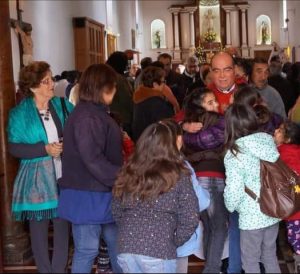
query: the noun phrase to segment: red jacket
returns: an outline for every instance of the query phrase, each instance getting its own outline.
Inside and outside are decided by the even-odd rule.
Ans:
[[[125,135],[123,136],[122,151],[125,163],[126,161],[127,163],[129,156],[133,153],[134,149],[135,146],[133,142],[130,138],[129,136]]]
[[[277,147],[280,154],[281,159],[293,170],[298,174],[300,175],[300,145],[290,144],[283,144]],[[286,219],[287,221],[300,220],[300,211],[290,217]]]
[[[236,90],[237,90],[237,84],[234,85],[231,90],[227,92],[223,92],[217,89],[214,84],[210,85],[209,84],[208,88],[213,91],[214,94],[218,103],[219,103],[219,112],[220,114],[224,114],[224,113],[230,104],[231,98]]]

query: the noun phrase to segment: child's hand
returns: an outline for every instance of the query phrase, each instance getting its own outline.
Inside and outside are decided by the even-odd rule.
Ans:
[[[123,139],[127,139],[130,138],[125,130],[124,132],[123,130]]]
[[[199,122],[193,122],[189,123],[185,122],[182,126],[183,130],[189,133],[195,133],[201,130],[203,126],[203,124]]]

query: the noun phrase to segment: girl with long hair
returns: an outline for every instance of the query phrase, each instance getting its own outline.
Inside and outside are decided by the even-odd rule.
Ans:
[[[191,180],[191,173],[180,152],[182,144],[182,133],[180,127],[173,121],[160,121],[147,127],[139,138],[134,152],[120,172],[113,190],[113,202],[112,206],[113,214],[118,226],[118,262],[124,273],[176,273],[176,248],[186,242],[194,232],[199,222],[199,204]]]
[[[260,269],[259,262],[263,263],[266,273],[280,273],[280,270],[276,254],[276,240],[278,232],[278,227],[279,219],[273,218],[263,214],[260,210],[259,204],[248,195],[245,191],[245,185],[250,189],[259,197],[261,185],[260,178],[260,160],[275,162],[279,156],[276,146],[270,134],[260,132],[256,114],[252,108],[246,105],[234,104],[227,109],[225,116],[225,146],[227,150],[224,160],[226,172],[226,186],[224,192],[225,205],[230,212],[238,211],[239,217],[240,241],[242,267],[246,273],[260,273]]]
[[[204,231],[203,239],[204,253],[206,261],[203,273],[217,273],[221,271],[222,260],[222,256],[228,229],[228,212],[225,207],[223,195],[225,184],[225,172],[222,155],[223,149],[225,124],[223,116],[218,113],[218,104],[212,91],[204,88],[193,91],[187,98],[185,106],[185,121],[190,122],[198,122],[202,123],[202,129],[195,133],[184,133],[185,154],[195,170],[198,182],[201,186],[209,192],[211,201],[209,207],[201,213],[201,219],[203,223]]]

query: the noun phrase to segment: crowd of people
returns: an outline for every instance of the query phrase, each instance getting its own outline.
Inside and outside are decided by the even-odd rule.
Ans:
[[[72,273],[90,273],[99,252],[100,238],[106,243],[113,273],[188,273],[188,256],[203,251],[205,262],[203,273],[220,273],[224,256],[229,258],[226,273],[260,273],[262,267],[266,273],[281,273],[275,249],[280,219],[270,217],[261,212],[258,203],[245,193],[245,186],[260,196],[260,160],[275,162],[279,157],[292,169],[300,175],[300,63],[282,65],[275,56],[269,63],[261,58],[249,59],[235,58],[225,52],[216,53],[209,64],[200,64],[194,55],[187,59],[184,72],[180,75],[172,68],[172,57],[164,52],[154,62],[149,56],[141,60],[141,69],[127,69],[128,61],[125,52],[114,52],[104,64],[95,64],[88,67],[82,74],[76,71],[66,72],[62,76],[53,78],[49,63],[36,61],[21,69],[19,76],[19,88],[24,98],[10,111],[7,131],[9,152],[21,161],[13,189],[12,212],[16,221],[29,221],[32,251],[39,273],[65,273],[67,269],[70,234],[73,239]],[[288,240],[293,249],[295,263],[300,265],[300,211],[286,220]],[[48,257],[48,231],[50,220],[53,224],[53,255]]]

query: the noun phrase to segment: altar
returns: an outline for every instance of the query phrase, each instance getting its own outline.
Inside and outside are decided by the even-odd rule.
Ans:
[[[205,57],[205,62],[209,61],[212,55],[221,50],[228,48],[236,48],[238,53],[243,57],[250,58],[250,49],[248,41],[248,32],[247,23],[248,10],[250,6],[247,1],[223,0],[197,0],[194,5],[173,5],[168,9],[172,14],[172,19],[174,38],[174,43],[173,58],[176,63],[184,62],[187,57],[200,50]],[[266,24],[264,28],[260,27],[266,33]],[[264,39],[268,43],[270,39],[268,35],[268,40]]]

